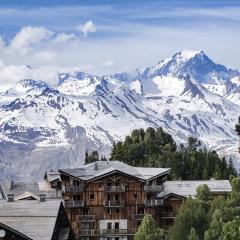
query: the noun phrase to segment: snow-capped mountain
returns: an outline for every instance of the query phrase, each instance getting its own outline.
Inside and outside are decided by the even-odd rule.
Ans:
[[[15,86],[0,94],[0,172],[2,177],[20,176],[27,174],[41,177],[45,169],[76,166],[83,162],[86,149],[92,150],[97,149],[101,154],[108,155],[114,141],[122,140],[132,130],[136,128],[156,127],[160,126],[173,135],[176,141],[184,143],[190,135],[198,138],[209,147],[216,149],[221,153],[229,155],[237,152],[238,139],[234,131],[234,127],[240,114],[240,71],[229,69],[222,65],[215,63],[201,51],[182,51],[171,58],[161,61],[155,66],[137,70],[131,73],[120,73],[104,76],[97,76],[81,72],[67,73],[58,73],[57,85],[52,86],[42,81],[28,79],[20,80]]]

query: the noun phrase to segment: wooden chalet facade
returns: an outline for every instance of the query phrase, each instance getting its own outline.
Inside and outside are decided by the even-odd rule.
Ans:
[[[232,189],[228,180],[191,181],[167,181],[168,176],[172,170],[168,168],[149,168],[133,167],[118,161],[99,161],[74,169],[65,169],[59,170],[65,210],[77,239],[122,240],[132,239],[145,214],[151,214],[159,226],[166,229],[172,224],[185,199],[190,196],[196,198],[196,190],[199,185],[207,184],[213,196],[224,196],[230,193]]]
[[[63,196],[65,204],[65,208],[73,229],[76,235],[79,239],[93,239],[110,240],[131,239],[141,222],[145,214],[151,214],[160,226],[162,200],[157,198],[156,193],[163,191],[163,184],[171,170],[160,168],[136,168],[117,161],[100,161],[91,164],[85,165],[81,168],[77,169],[71,169],[59,170],[61,176]]]

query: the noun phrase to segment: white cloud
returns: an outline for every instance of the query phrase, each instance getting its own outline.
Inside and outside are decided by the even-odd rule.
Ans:
[[[5,41],[3,40],[1,36],[0,37],[0,50],[4,49],[5,45]]]
[[[57,54],[56,52],[50,51],[40,51],[35,53],[35,57],[41,61],[52,61],[56,58]]]
[[[85,23],[85,24],[77,26],[76,29],[76,30],[81,32],[82,33],[84,37],[88,36],[89,33],[97,32],[95,31],[97,30],[95,24],[94,25],[93,21],[90,20]]]
[[[43,27],[38,27],[26,26],[28,27],[23,27],[15,36],[12,40],[10,46],[9,46],[11,50],[15,50],[19,52],[19,53],[26,54],[34,45],[38,45],[39,44],[43,41],[49,39],[53,34],[53,32]]]
[[[73,33],[68,34],[66,33],[59,33],[55,38],[55,42],[58,43],[65,43],[69,41],[70,40],[72,40],[76,38],[75,34]]]
[[[115,66],[115,62],[113,61],[106,61],[106,63],[105,61],[103,65],[107,67],[111,67]]]

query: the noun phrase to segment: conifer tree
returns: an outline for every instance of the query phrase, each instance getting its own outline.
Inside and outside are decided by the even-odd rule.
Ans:
[[[134,240],[160,240],[165,239],[165,236],[163,230],[159,227],[157,225],[155,221],[151,215],[145,215],[140,226],[139,227],[137,232],[134,236]]]
[[[198,240],[198,237],[195,229],[193,228],[191,228],[190,235],[189,233],[188,240]]]

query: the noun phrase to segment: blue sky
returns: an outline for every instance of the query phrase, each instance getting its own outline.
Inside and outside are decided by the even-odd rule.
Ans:
[[[201,49],[214,60],[232,68],[240,68],[240,50],[239,46],[240,32],[240,1],[207,0],[195,1],[188,0],[178,1],[174,0],[162,1],[147,0],[143,1],[107,0],[103,1],[97,0],[84,1],[68,0],[10,0],[0,0],[0,76],[4,79],[5,75],[1,75],[2,70],[6,71],[6,66],[30,65],[34,68],[53,67],[57,69],[73,68],[93,73],[102,74],[121,71],[129,71],[137,67],[144,67],[155,64],[164,58],[171,56],[175,53],[184,49],[197,50]]]

